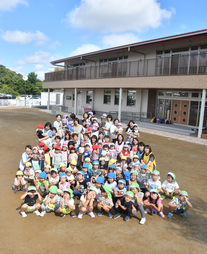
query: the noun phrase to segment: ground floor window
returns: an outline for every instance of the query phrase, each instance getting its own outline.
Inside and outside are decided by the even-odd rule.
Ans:
[[[91,104],[92,103],[93,91],[86,91],[86,102],[87,104]]]
[[[136,104],[136,90],[128,90],[127,93],[127,106],[135,106]]]
[[[110,104],[111,102],[111,90],[105,89],[104,92],[104,104]]]
[[[115,89],[115,96],[114,101],[114,105],[119,105],[119,90],[117,89]]]

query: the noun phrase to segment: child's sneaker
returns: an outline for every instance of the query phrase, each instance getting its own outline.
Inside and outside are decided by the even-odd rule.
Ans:
[[[183,216],[183,218],[187,218],[187,214],[184,212],[180,213],[181,216]]]
[[[70,215],[72,218],[76,217],[74,212],[71,212]]]
[[[88,214],[91,218],[95,218],[95,216],[93,212],[89,212]]]
[[[64,218],[66,216],[62,213],[58,213],[56,214],[62,218]]]
[[[40,214],[40,217],[44,217],[44,216],[46,213],[46,211],[42,211]]]
[[[22,192],[23,190],[26,194],[27,191],[26,188],[22,188]]]
[[[174,213],[169,212],[167,216],[168,218],[172,218],[173,214]]]
[[[148,209],[146,209],[145,212],[145,214],[148,214],[152,212]]]
[[[20,213],[23,218],[27,217],[27,214],[24,212],[20,212]]]
[[[164,200],[166,196],[165,195],[161,195],[160,199],[161,197],[161,200]]]
[[[159,214],[161,218],[165,218],[165,214],[164,216],[163,212],[160,212]]]
[[[99,216],[99,217],[103,215],[103,211],[99,211],[97,215]]]
[[[114,215],[113,218],[113,219],[117,219],[118,218],[122,216],[120,215],[122,214],[118,213]]]
[[[128,221],[130,218],[130,216],[128,215],[126,215],[123,220],[126,221]]]
[[[38,216],[40,216],[40,212],[38,210],[36,211],[32,212]]]
[[[112,218],[112,214],[109,212],[108,211],[107,216],[110,218]]]
[[[18,191],[18,189],[15,189],[14,191],[15,195]]]
[[[141,218],[140,222],[138,222],[142,225],[145,224],[146,220],[146,218]]]
[[[78,215],[78,219],[82,219],[83,215],[84,214],[80,213]]]

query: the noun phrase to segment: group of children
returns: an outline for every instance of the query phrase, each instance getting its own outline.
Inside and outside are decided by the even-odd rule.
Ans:
[[[95,131],[99,130],[98,137],[94,135],[89,139],[89,123],[86,127],[86,132],[82,133],[82,138],[71,129],[69,134],[66,130],[63,136],[55,135],[53,141],[39,142],[39,144],[33,148],[29,145],[26,146],[20,164],[21,166],[16,173],[13,186],[14,193],[21,191],[26,192],[20,197],[23,202],[20,213],[22,217],[26,217],[28,212],[33,212],[37,215],[42,217],[49,212],[54,212],[62,218],[69,213],[71,217],[75,217],[75,199],[80,200],[78,206],[78,218],[82,219],[83,215],[88,215],[92,218],[95,218],[94,209],[98,210],[97,215],[101,217],[104,213],[110,218],[116,219],[124,214],[124,221],[128,221],[131,217],[136,216],[140,211],[141,217],[140,224],[144,224],[146,220],[145,214],[157,214],[162,218],[164,218],[162,199],[169,198],[169,212],[167,216],[169,219],[175,214],[179,214],[187,218],[186,210],[193,207],[188,199],[188,192],[180,190],[175,174],[171,172],[167,173],[166,180],[161,184],[160,179],[160,173],[156,168],[155,159],[150,146],[138,141],[137,136],[132,132],[135,137],[129,135],[129,127],[126,131],[128,136],[128,142],[124,144],[123,135],[117,132],[117,136],[110,144],[110,136],[101,131],[96,118],[91,130]],[[36,130],[38,139],[45,137],[42,125],[38,125]],[[59,124],[63,130],[65,120]],[[75,120],[66,122],[72,126]],[[130,131],[135,126],[130,125]]]

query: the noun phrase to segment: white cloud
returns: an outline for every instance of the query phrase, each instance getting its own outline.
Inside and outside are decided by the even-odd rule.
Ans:
[[[29,56],[25,56],[20,59],[14,63],[16,64],[14,65],[26,65],[28,63],[35,64],[44,63],[48,63],[50,62],[52,57],[50,53],[49,52],[39,51],[34,54],[35,55]]]
[[[103,36],[103,40],[102,40],[104,47],[111,47],[123,45],[132,43],[140,41],[140,39],[135,34],[131,33],[124,33],[122,34],[112,34]]]
[[[61,46],[62,44],[58,41],[56,41],[52,43],[47,47],[50,49],[56,49],[56,48]]]
[[[73,10],[68,13],[65,21],[69,23],[72,27],[77,28],[84,28],[90,30],[102,32],[122,33],[128,31],[135,31],[140,32],[148,28],[155,28],[159,27],[162,23],[164,19],[170,19],[175,10],[170,10],[162,9],[160,5],[157,0],[91,0],[82,0],[79,6],[76,6]]]
[[[73,51],[69,54],[70,56],[79,55],[85,53],[96,51],[100,50],[101,48],[99,46],[92,44],[83,44],[83,45],[79,47],[75,50]]]
[[[35,73],[39,76],[36,77],[41,80],[44,80],[45,78],[45,72],[43,71],[38,71]]]
[[[10,10],[15,7],[19,4],[28,5],[28,2],[25,0],[0,0],[0,11],[6,11]]]
[[[2,38],[6,41],[13,43],[18,43],[16,44],[24,45],[29,43],[33,41],[37,41],[36,42],[38,46],[43,44],[48,40],[47,36],[43,33],[39,31],[34,32],[36,33],[29,32],[25,32],[17,30],[13,31],[6,31],[2,36]]]
[[[34,70],[37,71],[38,71],[44,68],[44,65],[39,64],[35,64],[34,66]]]

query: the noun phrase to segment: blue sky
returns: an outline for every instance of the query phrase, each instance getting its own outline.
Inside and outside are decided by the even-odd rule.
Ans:
[[[115,46],[182,33],[198,30],[206,29],[206,15],[207,1],[201,0],[194,3],[186,0],[97,0],[32,0],[0,0],[0,64],[26,76],[30,71],[35,71],[40,79],[44,79],[44,73],[53,70],[53,66],[50,65],[50,61],[69,56]]]

